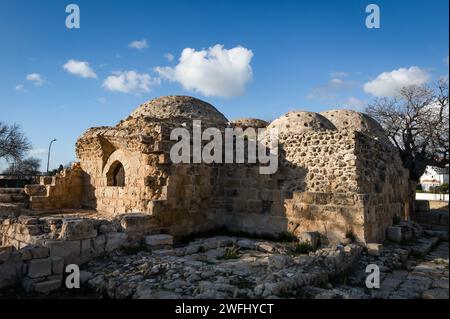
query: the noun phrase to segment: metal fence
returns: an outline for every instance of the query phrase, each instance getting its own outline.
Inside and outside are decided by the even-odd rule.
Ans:
[[[29,175],[9,174],[0,174],[0,188],[22,188],[26,185],[34,184],[38,184],[42,175]]]

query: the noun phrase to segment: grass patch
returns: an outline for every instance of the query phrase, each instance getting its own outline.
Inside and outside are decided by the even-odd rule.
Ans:
[[[278,236],[277,241],[279,241],[283,243],[297,242],[299,241],[298,238],[292,233],[287,231],[282,233]]]
[[[218,256],[217,259],[220,260],[224,260],[237,259],[240,257],[239,248],[240,247],[234,246],[230,247],[225,247],[224,252],[225,253],[221,256]]]

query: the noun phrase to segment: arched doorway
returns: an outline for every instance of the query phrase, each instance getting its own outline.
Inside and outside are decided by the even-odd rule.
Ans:
[[[124,167],[120,161],[115,161],[110,167],[107,173],[107,186],[111,186],[124,187],[125,185],[125,171]]]

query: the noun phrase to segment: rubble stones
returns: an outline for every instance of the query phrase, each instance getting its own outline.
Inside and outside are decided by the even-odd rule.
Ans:
[[[383,246],[382,244],[374,243],[370,243],[366,245],[367,251],[369,255],[374,256],[379,256],[381,255],[383,250]]]
[[[28,275],[29,277],[34,279],[35,278],[43,277],[51,275],[52,271],[52,264],[50,258],[45,258],[47,259],[35,259],[31,260],[28,264]]]
[[[82,239],[93,238],[97,236],[97,230],[94,225],[92,220],[81,219],[79,220],[65,220],[62,225],[61,233],[60,234],[60,238],[66,240],[77,240]]]
[[[401,227],[391,226],[387,228],[386,233],[387,233],[386,235],[387,239],[396,242],[401,242],[402,238],[402,229]]]
[[[165,234],[158,234],[160,235],[155,235],[147,236],[144,238],[145,242],[145,244],[152,247],[154,246],[158,246],[173,245],[173,236]]]

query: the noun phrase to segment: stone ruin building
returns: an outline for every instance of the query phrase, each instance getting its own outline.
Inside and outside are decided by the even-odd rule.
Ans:
[[[28,187],[32,210],[48,210],[66,208],[92,209],[115,216],[126,213],[139,213],[148,216],[140,226],[144,231],[168,233],[177,237],[224,228],[234,231],[260,235],[275,236],[287,232],[295,234],[316,231],[333,243],[350,235],[362,242],[379,242],[384,239],[386,228],[392,224],[394,218],[408,219],[408,172],[402,166],[398,153],[388,140],[379,124],[367,115],[349,110],[335,110],[318,113],[301,111],[288,113],[270,123],[255,119],[243,119],[230,122],[212,105],[192,97],[168,96],[149,101],[141,105],[114,127],[97,127],[88,129],[76,142],[76,152],[80,162],[53,182],[44,180],[41,185]],[[216,127],[222,130],[226,127],[257,127],[277,128],[279,132],[279,166],[277,172],[271,175],[258,174],[259,164],[172,164],[169,155],[171,145],[170,132],[175,127],[189,127],[193,120],[202,120],[202,127]]]
[[[286,251],[282,243],[270,244],[267,239],[294,238],[331,252],[330,259],[338,258],[341,262],[331,261],[326,270],[317,268],[314,258],[295,271],[287,269],[286,273],[297,272],[298,286],[306,285],[304,274],[318,279],[343,272],[354,264],[361,251],[361,244],[366,246],[370,253],[378,253],[385,236],[401,241],[409,232],[392,225],[409,218],[408,173],[403,167],[396,148],[390,143],[379,124],[365,114],[347,110],[335,110],[319,113],[301,111],[288,113],[270,123],[261,120],[247,118],[230,121],[212,105],[191,97],[167,96],[149,101],[141,105],[114,127],[97,127],[88,129],[76,142],[76,151],[79,161],[56,175],[41,177],[40,184],[28,185],[23,189],[0,188],[0,289],[20,283],[26,292],[46,293],[61,288],[64,266],[73,263],[83,265],[96,258],[128,248],[150,247],[152,252],[173,250],[166,256],[196,256],[202,251],[215,248],[216,252],[231,244],[240,247],[256,247],[263,252]],[[169,138],[174,128],[185,128],[191,135],[196,127],[194,120],[201,120],[202,129],[213,127],[224,137],[227,128],[243,129],[236,133],[234,144],[242,141],[248,149],[251,143],[261,143],[274,149],[272,129],[278,130],[277,152],[278,168],[273,174],[260,174],[261,162],[225,163],[172,163],[169,150],[178,142]],[[191,238],[209,237],[226,233],[235,237],[219,236],[200,244],[194,240],[187,247],[182,244]],[[264,138],[260,140],[254,129],[265,129]],[[250,242],[251,234],[262,242]],[[288,256],[271,256],[276,260]]]

